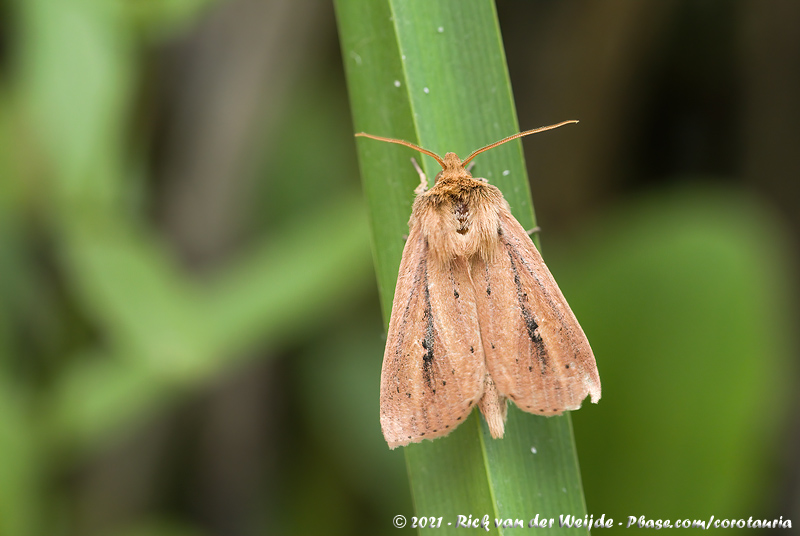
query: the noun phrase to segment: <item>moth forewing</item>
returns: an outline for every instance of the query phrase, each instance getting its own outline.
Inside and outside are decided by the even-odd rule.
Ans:
[[[600,399],[600,384],[594,358],[586,337],[552,276],[525,231],[505,207],[500,213],[500,237],[497,253],[491,261],[478,257],[472,258],[472,273],[475,286],[480,327],[486,355],[487,368],[501,394],[509,398],[523,411],[550,416],[579,408],[583,399],[590,393],[593,403]]]
[[[483,383],[486,373],[473,289],[469,276],[466,259],[455,259],[444,265],[434,262],[430,256],[427,241],[416,224],[412,224],[401,263],[389,327],[381,377],[381,427],[390,448],[446,435],[466,418],[483,393]]]

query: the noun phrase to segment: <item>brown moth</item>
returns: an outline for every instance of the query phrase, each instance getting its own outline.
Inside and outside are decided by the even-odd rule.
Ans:
[[[443,167],[429,190],[424,172],[417,167],[421,178],[409,223],[409,234],[404,248],[395,292],[381,376],[380,419],[384,437],[391,448],[447,435],[478,405],[494,438],[503,437],[508,398],[524,411],[551,417],[579,407],[588,393],[595,404],[601,397],[601,387],[594,356],[582,329],[528,234],[510,212],[509,206],[499,189],[480,178],[473,178],[465,166],[480,153],[514,139],[577,121],[566,122],[523,132],[476,150],[463,161],[453,152],[443,157],[409,142],[361,133],[355,135],[405,145],[432,157]]]

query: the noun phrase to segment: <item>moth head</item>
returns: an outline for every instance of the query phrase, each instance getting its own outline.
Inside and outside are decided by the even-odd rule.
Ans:
[[[436,180],[443,176],[452,177],[471,177],[465,166],[479,154],[507,142],[524,136],[557,128],[566,124],[577,123],[577,120],[568,120],[560,123],[521,132],[510,136],[481,148],[471,153],[467,158],[462,161],[455,153],[447,152],[444,159],[435,153],[405,140],[382,137],[361,132],[354,135],[357,137],[365,137],[381,141],[403,145],[414,149],[435,159],[442,168],[442,172],[437,175]]]
[[[443,160],[443,170],[436,175],[436,182],[442,177],[446,177],[450,179],[469,178],[471,175],[460,158],[454,152],[447,152]]]

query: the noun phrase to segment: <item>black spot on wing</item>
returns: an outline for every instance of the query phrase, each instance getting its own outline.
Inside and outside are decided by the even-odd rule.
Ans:
[[[454,277],[452,268],[451,268],[449,276],[450,284],[452,285],[453,289],[453,295],[455,299],[459,299],[460,295],[458,291],[458,285]]]

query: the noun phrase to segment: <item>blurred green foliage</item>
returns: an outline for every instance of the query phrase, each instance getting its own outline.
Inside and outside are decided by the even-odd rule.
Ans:
[[[628,515],[659,519],[706,519],[773,518],[768,513],[774,500],[775,442],[782,438],[796,365],[791,359],[788,323],[791,313],[784,293],[791,285],[783,247],[788,240],[764,206],[740,193],[688,186],[638,199],[570,245],[570,251],[554,255],[554,266],[577,314],[586,321],[593,348],[603,359],[604,404],[573,416],[589,504],[594,512],[614,513],[626,524]],[[609,530],[623,532],[624,526]]]
[[[229,1],[10,0],[0,3],[0,536],[77,535],[180,536],[201,535],[398,533],[390,518],[412,513],[403,453],[386,449],[378,425],[378,385],[383,328],[370,261],[367,219],[362,200],[331,6],[247,0]],[[784,51],[795,51],[793,12],[769,12],[765,3],[741,3],[745,31],[746,68],[737,77],[717,70],[736,62],[715,60],[723,47],[692,46],[676,72],[663,67],[669,43],[692,43],[669,10],[680,2],[592,7],[502,4],[500,19],[524,128],[572,117],[582,120],[574,137],[531,139],[529,158],[546,259],[594,347],[603,384],[603,400],[573,415],[588,512],[626,522],[627,516],[800,518],[790,510],[794,465],[787,463],[797,376],[795,237],[795,188],[796,93]],[[231,209],[234,230],[220,232],[211,209],[229,201],[196,179],[228,141],[236,150],[213,184],[240,188]],[[713,2],[686,10],[696,26],[732,24],[731,6]],[[736,82],[751,99],[732,111],[711,90]],[[658,100],[651,84],[626,78],[651,71],[673,81]],[[687,116],[663,105],[679,87],[683,99],[703,97]],[[202,262],[178,228],[188,229],[214,253]],[[253,70],[246,60],[266,49],[262,78],[235,77]],[[176,156],[205,163],[176,172]],[[192,144],[193,136],[210,136],[210,144]],[[714,132],[713,152],[701,142]],[[204,120],[181,126],[181,116]],[[241,111],[248,98],[261,105]],[[741,124],[729,118],[746,109]]]
[[[0,419],[0,534],[18,535],[62,532],[69,517],[54,515],[60,500],[48,490],[63,455],[102,448],[114,432],[122,431],[236,365],[255,344],[276,346],[302,338],[309,328],[341,308],[341,300],[370,280],[365,216],[360,199],[345,194],[320,205],[296,211],[284,220],[280,234],[253,246],[222,270],[200,279],[177,264],[168,247],[131,203],[131,193],[140,190],[128,138],[139,69],[131,18],[118,2],[52,2],[38,1],[18,3],[19,38],[15,77],[5,83],[2,113],[3,155],[3,261],[3,355],[0,379],[4,401]],[[52,330],[45,337],[61,336],[61,340],[37,342],[40,323]],[[184,532],[160,528],[137,533],[179,534]],[[301,177],[287,176],[296,189],[307,188]],[[164,10],[163,17],[173,17],[175,11]]]

